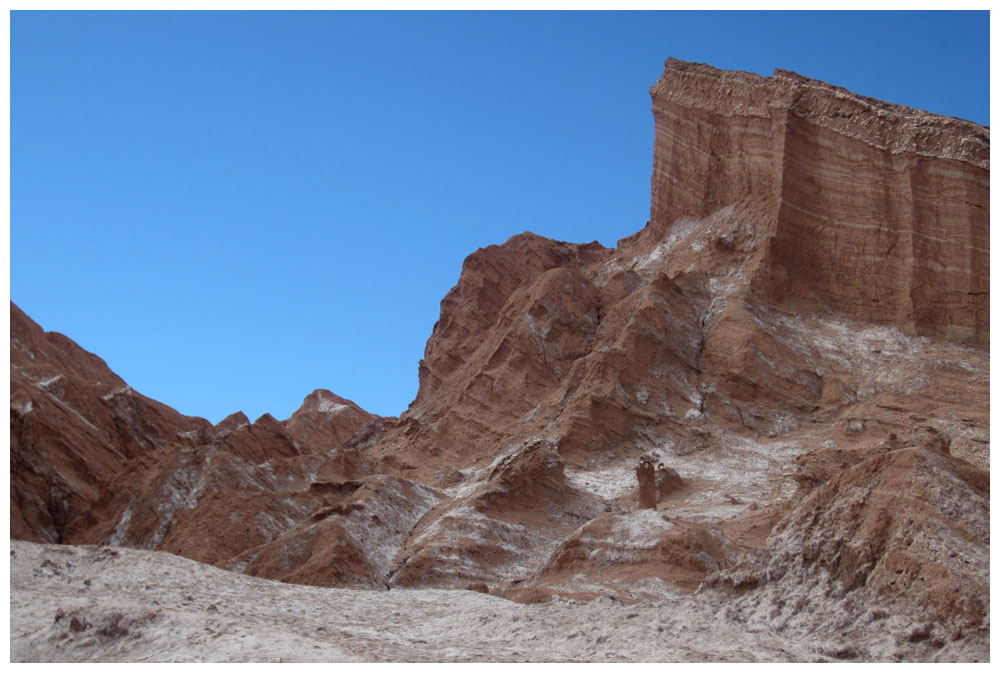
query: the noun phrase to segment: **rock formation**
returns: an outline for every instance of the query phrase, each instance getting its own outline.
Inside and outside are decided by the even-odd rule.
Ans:
[[[671,469],[661,463],[657,465],[655,473],[655,482],[657,494],[657,503],[668,496],[684,487],[684,482],[676,470]]]
[[[212,427],[206,420],[186,417],[135,392],[98,357],[83,350],[63,334],[45,332],[11,302],[10,314],[11,488],[11,538],[59,543],[70,517],[85,512],[100,497],[108,482],[129,463],[172,441],[179,446],[191,446],[204,441]]]
[[[643,509],[656,509],[659,498],[657,476],[651,460],[646,455],[640,458],[636,468],[636,476],[638,484],[638,491],[639,507]]]
[[[758,216],[765,245],[752,265],[750,280],[761,302],[784,309],[814,312],[818,304],[856,320],[893,325],[908,334],[941,336],[970,343],[987,344],[989,320],[989,131],[975,124],[881,102],[780,69],[770,78],[670,60],[652,92],[656,128],[651,215],[652,238],[660,238],[682,218],[705,218],[728,206]]]
[[[551,241],[527,232],[469,255],[427,343],[416,399],[399,418],[378,418],[327,391],[315,391],[287,421],[234,414],[217,425],[179,414],[132,391],[99,360],[60,335],[45,333],[11,304],[11,536],[20,539],[160,549],[255,576],[320,586],[469,588],[524,602],[609,594],[627,602],[708,591],[727,596],[735,613],[806,638],[821,631],[846,640],[833,658],[872,658],[876,642],[896,642],[900,659],[946,659],[988,644],[989,494],[989,129],[977,125],[878,101],[781,70],[770,78],[670,60],[652,91],[655,136],[650,222],[614,247]]]
[[[268,518],[267,509],[282,509],[276,520],[287,520],[288,500],[269,500],[288,490],[306,489],[318,474],[335,469],[345,456],[327,454],[376,417],[323,389],[312,392],[292,417],[283,423],[266,414],[252,424],[241,411],[212,426],[207,420],[185,416],[134,391],[99,359],[59,333],[45,332],[11,302],[11,538],[69,543],[102,540],[124,545],[171,550],[191,549],[190,557],[212,562],[229,547],[190,512],[217,503],[230,517],[234,501],[244,502],[259,523]],[[266,524],[254,525],[246,538],[240,538],[233,553],[242,552]],[[236,535],[226,522],[234,519],[219,517],[219,534]],[[266,493],[267,506],[253,501],[252,493]],[[302,504],[295,510],[302,517],[313,511]],[[187,519],[195,525],[185,534]]]

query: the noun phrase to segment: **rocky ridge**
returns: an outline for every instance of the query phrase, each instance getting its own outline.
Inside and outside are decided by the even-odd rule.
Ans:
[[[180,415],[132,391],[99,360],[62,336],[44,332],[11,304],[11,536],[16,539],[157,549],[262,578],[327,587],[471,589],[526,603],[611,596],[626,602],[672,600],[707,591],[724,598],[729,617],[801,637],[839,638],[832,658],[925,660],[989,656],[988,128],[866,98],[783,70],[768,78],[671,60],[651,92],[656,129],[650,223],[614,248],[552,241],[527,232],[470,255],[426,346],[417,398],[399,418],[377,418],[327,391],[314,391],[288,421],[235,414],[217,425]],[[641,507],[635,464],[644,455],[665,466],[653,507]]]

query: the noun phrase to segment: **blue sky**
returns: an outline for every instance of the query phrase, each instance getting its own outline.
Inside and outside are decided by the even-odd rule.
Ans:
[[[101,357],[134,388],[183,412],[216,422],[233,411],[287,418],[313,388],[327,388],[378,414],[397,415],[416,395],[418,363],[446,292],[454,285],[467,254],[526,230],[557,239],[612,245],[643,227],[648,215],[653,132],[648,92],[669,56],[768,75],[776,68],[792,70],[869,96],[989,124],[989,13],[539,12],[522,13],[176,12],[13,12],[11,18],[11,299],[46,329],[63,332]]]

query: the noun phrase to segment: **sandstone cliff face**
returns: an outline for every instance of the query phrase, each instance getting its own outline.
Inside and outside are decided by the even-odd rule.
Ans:
[[[830,309],[859,320],[896,325],[909,334],[942,336],[971,343],[988,344],[989,194],[989,128],[867,98],[780,69],[770,78],[670,60],[652,92],[656,133],[652,187],[651,225],[656,232],[668,231],[681,217],[705,217],[734,203],[766,211],[767,258],[754,275],[762,301],[794,310]]]
[[[288,421],[234,414],[217,425],[183,417],[132,392],[99,361],[62,337],[45,334],[12,305],[12,333],[12,537],[160,549],[256,576],[324,586],[473,588],[522,602],[611,594],[626,602],[688,595],[700,586],[725,598],[747,622],[766,622],[801,636],[852,634],[832,658],[872,658],[888,642],[898,643],[898,659],[944,658],[988,643],[989,356],[988,351],[988,128],[876,101],[781,70],[769,79],[670,60],[652,92],[656,129],[650,223],[615,247],[552,241],[527,232],[469,255],[426,346],[417,398],[399,418],[378,418],[328,391],[314,391]],[[640,499],[635,467],[641,456],[662,464],[656,488]],[[923,619],[915,632],[904,616]]]

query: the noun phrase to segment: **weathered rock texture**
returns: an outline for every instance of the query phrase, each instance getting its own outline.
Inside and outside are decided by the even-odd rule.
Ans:
[[[820,305],[859,320],[895,325],[908,334],[937,335],[978,344],[988,343],[989,311],[989,131],[973,123],[888,104],[779,69],[771,78],[671,60],[652,91],[656,127],[651,218],[657,238],[681,217],[706,217],[725,207],[750,205],[765,213],[767,246],[753,280],[765,300],[790,309],[814,311]]]
[[[420,392],[400,418],[377,418],[327,391],[315,391],[288,421],[235,414],[217,425],[184,417],[133,392],[98,360],[59,335],[46,334],[12,305],[12,538],[159,549],[256,576],[321,586],[470,588],[526,603],[610,594],[623,601],[678,600],[699,588],[730,604],[727,618],[839,644],[815,653],[820,658],[985,659],[989,639],[988,128],[862,97],[782,70],[767,78],[670,60],[652,92],[656,132],[650,223],[614,248],[552,241],[527,232],[471,254],[445,299],[419,368]]]
[[[199,560],[219,561],[225,549],[238,554],[266,530],[272,538],[295,512],[301,519],[313,511],[307,505],[292,506],[289,499],[270,503],[277,493],[307,489],[317,475],[332,471],[339,478],[346,455],[328,455],[358,429],[375,418],[352,403],[324,390],[313,391],[290,419],[281,423],[266,413],[253,424],[239,411],[213,427],[206,419],[187,417],[132,390],[99,359],[59,333],[45,332],[11,302],[11,538],[70,543],[105,539],[112,543],[182,552]],[[214,529],[193,513],[214,505],[226,511]],[[233,522],[244,515],[255,520],[243,537]],[[245,503],[245,512],[233,505],[237,502]]]
[[[206,420],[186,417],[135,392],[108,368],[102,359],[82,349],[62,334],[45,332],[11,302],[10,318],[11,484],[11,538],[59,543],[70,517],[86,511],[101,495],[108,482],[129,463],[170,442],[186,447],[199,442],[212,428]]]

